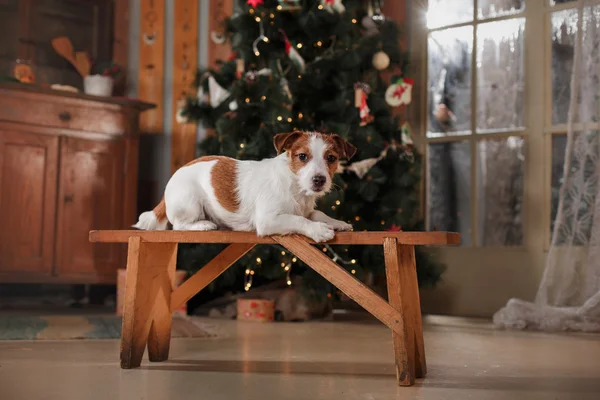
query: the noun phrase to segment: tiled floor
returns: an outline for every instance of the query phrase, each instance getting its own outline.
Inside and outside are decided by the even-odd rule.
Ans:
[[[411,388],[397,387],[395,381],[390,330],[377,323],[329,322],[260,324],[205,320],[220,336],[215,339],[176,339],[172,341],[170,362],[156,364],[144,363],[140,369],[120,370],[118,362],[119,344],[116,340],[70,341],[0,342],[0,400],[11,400],[180,399],[234,400],[325,399],[338,400],[363,399],[544,399],[600,399],[600,336],[531,333],[494,331],[488,322],[439,317],[427,317],[425,337],[429,375]]]

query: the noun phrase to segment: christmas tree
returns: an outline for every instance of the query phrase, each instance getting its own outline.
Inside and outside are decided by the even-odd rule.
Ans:
[[[260,159],[274,156],[273,137],[278,133],[302,130],[339,134],[358,148],[356,156],[341,167],[334,180],[335,189],[319,201],[318,207],[332,217],[352,223],[354,230],[422,230],[423,226],[419,216],[421,157],[412,143],[409,126],[392,114],[392,107],[403,107],[410,102],[412,81],[404,75],[408,59],[399,44],[400,33],[397,25],[381,14],[376,4],[370,1],[348,0],[240,0],[239,11],[227,20],[224,32],[216,36],[231,43],[233,54],[216,69],[198,71],[198,97],[188,100],[181,112],[182,119],[200,122],[210,133],[199,145],[201,155],[223,155],[241,159]],[[332,286],[289,253],[275,246],[258,246],[215,282],[216,287],[248,290],[253,283],[285,278],[290,285],[292,275],[302,275],[303,286],[316,296],[331,294]],[[385,273],[382,247],[358,246],[350,247],[323,245],[323,251],[361,280]],[[179,253],[178,268],[196,269],[216,255],[223,247],[204,245],[182,245]],[[434,285],[440,278],[443,268],[417,249],[418,278],[421,285]]]

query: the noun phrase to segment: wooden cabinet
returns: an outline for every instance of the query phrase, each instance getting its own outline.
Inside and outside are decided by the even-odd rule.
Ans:
[[[116,269],[122,266],[118,247],[113,246],[97,246],[88,241],[89,230],[122,227],[123,209],[124,145],[123,141],[95,141],[73,138],[62,138],[61,143],[60,170],[57,221],[57,274],[65,277],[69,276],[94,275],[102,280],[112,278]]]
[[[48,276],[52,273],[54,250],[54,236],[58,162],[58,137],[35,134],[0,128],[0,274],[36,274]]]
[[[51,91],[37,91],[19,85],[0,88],[0,282],[113,283],[116,279],[116,269],[125,266],[125,254],[123,246],[110,244],[92,244],[88,242],[89,231],[95,229],[118,229],[130,226],[136,220],[138,141],[138,127],[139,113],[151,105],[132,101],[103,99]]]

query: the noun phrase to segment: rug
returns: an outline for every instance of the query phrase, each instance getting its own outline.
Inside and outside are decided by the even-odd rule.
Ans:
[[[122,321],[120,317],[112,315],[96,315],[92,316],[70,315],[42,316],[20,316],[9,315],[0,317],[0,340],[58,340],[81,339],[113,339],[120,338]],[[204,338],[215,337],[216,335],[203,327],[200,323],[194,322],[190,319],[181,317],[174,317],[172,325],[172,338]]]

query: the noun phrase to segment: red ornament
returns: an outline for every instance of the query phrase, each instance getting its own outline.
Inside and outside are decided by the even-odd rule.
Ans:
[[[407,88],[404,86],[398,86],[398,87],[395,91],[394,89],[393,97],[399,98],[402,97],[403,93],[405,92]]]
[[[264,4],[264,0],[247,0],[247,4],[254,8],[258,7],[260,5]]]
[[[237,59],[239,55],[238,52],[234,52],[228,57],[228,61],[233,61]]]
[[[386,231],[393,232],[398,232],[402,231],[401,226],[398,226],[394,224],[390,225],[392,226]]]

